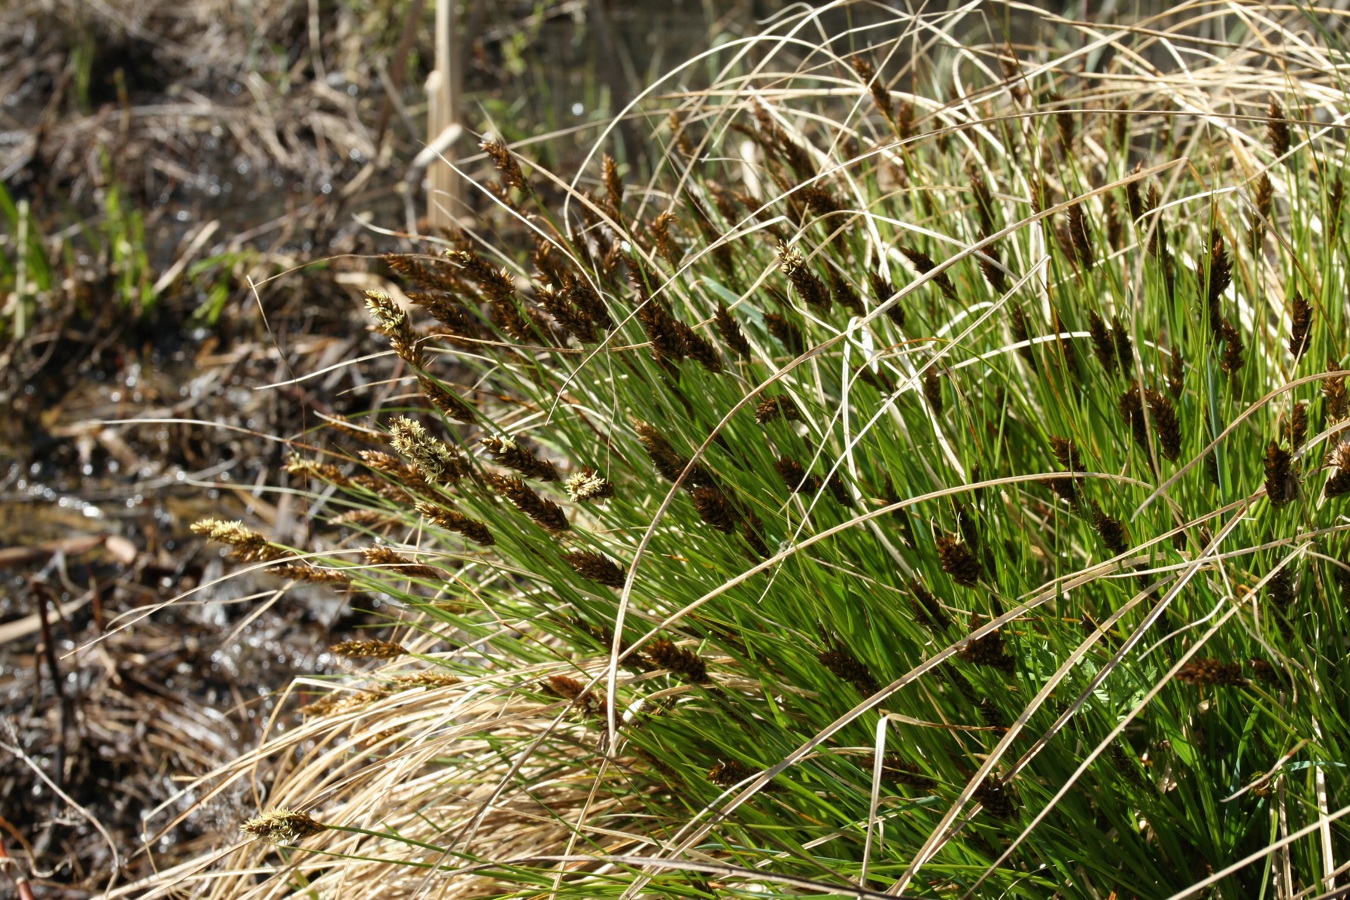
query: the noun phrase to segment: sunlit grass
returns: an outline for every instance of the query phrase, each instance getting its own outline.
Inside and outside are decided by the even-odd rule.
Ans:
[[[260,842],[165,875],[222,896],[413,896],[756,896],[1293,897],[1329,892],[1345,859],[1347,565],[1341,495],[1350,491],[1345,364],[1344,107],[1331,19],[1280,18],[1267,7],[1194,5],[1131,29],[1054,21],[1054,48],[956,42],[958,16],[909,18],[818,50],[795,71],[727,72],[720,88],[689,98],[655,142],[666,155],[651,184],[627,183],[608,162],[572,181],[565,209],[537,198],[565,183],[494,144],[501,228],[391,258],[388,290],[366,296],[376,326],[408,368],[400,405],[334,432],[334,450],[293,460],[334,529],[304,555],[223,522],[203,526],[247,561],[284,564],[286,577],[349,583],[354,605],[390,612],[378,669],[366,664],[251,757],[196,788],[255,778],[261,808],[300,811],[325,827],[280,856]],[[814,12],[775,22],[772,34],[810,34]],[[918,90],[887,88],[909,61]]]

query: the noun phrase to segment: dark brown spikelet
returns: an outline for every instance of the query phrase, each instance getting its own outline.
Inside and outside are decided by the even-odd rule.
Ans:
[[[456,511],[425,501],[418,501],[415,507],[417,511],[438,526],[450,531],[461,534],[469,540],[484,546],[492,546],[495,541],[485,523],[468,517]]]
[[[579,314],[593,323],[594,327],[602,331],[607,331],[613,328],[613,321],[609,315],[602,298],[593,286],[587,281],[568,272],[563,275],[562,290],[565,299]]]
[[[846,647],[836,642],[831,648],[819,654],[818,659],[830,672],[840,679],[849,683],[864,697],[868,697],[876,693],[880,688],[867,667]]]
[[[1138,385],[1132,385],[1122,396],[1118,406],[1123,419],[1130,428],[1135,443],[1146,452],[1150,450],[1141,397]]]
[[[910,261],[921,276],[926,276],[936,269],[936,264],[931,257],[914,248],[903,245],[899,245],[897,249]],[[931,279],[947,299],[954,302],[958,297],[955,286],[944,271]]]
[[[936,597],[920,582],[916,580],[909,583],[909,588],[913,596],[911,604],[916,616],[925,627],[932,631],[944,631],[951,626],[951,620]]]
[[[552,675],[539,686],[547,694],[569,701],[576,710],[589,717],[597,718],[603,715],[606,707],[603,694],[587,690],[579,680],[563,675]]]
[[[1113,324],[1112,335],[1117,355],[1122,372],[1129,378],[1132,373],[1134,366],[1134,360],[1132,342],[1128,331],[1120,321],[1118,316],[1113,316]]]
[[[1328,423],[1334,423],[1343,420],[1350,412],[1350,397],[1348,397],[1345,384],[1346,376],[1340,366],[1335,360],[1330,360],[1327,370],[1330,373],[1338,373],[1322,381],[1322,390],[1326,407],[1326,415]]]
[[[801,414],[796,405],[790,398],[785,395],[770,397],[765,397],[756,405],[755,415],[756,423],[764,425],[782,418],[792,421],[801,421]]]
[[[1300,360],[1308,348],[1313,314],[1312,305],[1296,291],[1291,302],[1291,332],[1289,340],[1289,350],[1295,361]]]
[[[1083,269],[1091,269],[1096,261],[1085,211],[1082,202],[1071,207],[1067,212],[1067,224],[1075,261]]]
[[[674,319],[674,328],[683,343],[684,353],[691,359],[698,363],[707,371],[712,374],[720,374],[723,370],[723,364],[721,359],[712,343],[685,323]]]
[[[1308,424],[1307,403],[1295,403],[1290,414],[1288,429],[1291,451],[1296,452],[1301,449],[1306,439]]]
[[[563,509],[557,504],[540,496],[520,479],[496,474],[489,474],[484,478],[488,484],[500,493],[519,510],[545,529],[552,532],[560,532],[568,529],[569,525]]]
[[[1338,443],[1334,450],[1329,454],[1328,465],[1336,467],[1337,471],[1327,479],[1324,491],[1327,497],[1335,497],[1350,493],[1350,444]],[[1347,577],[1350,573],[1337,567],[1335,571],[1339,577],[1343,571]]]
[[[1284,110],[1278,99],[1271,96],[1267,110],[1266,135],[1272,153],[1277,157],[1284,157],[1289,151],[1292,143],[1289,123]]]
[[[1268,660],[1252,657],[1249,662],[1253,675],[1257,681],[1267,684],[1278,684],[1283,681],[1277,669]]]
[[[1018,810],[1016,794],[1009,785],[1004,784],[997,776],[989,775],[974,792],[973,799],[981,805],[984,811],[997,820],[1008,821],[1017,817]]]
[[[635,312],[635,317],[643,327],[654,350],[657,359],[663,361],[678,362],[684,359],[687,354],[688,346],[685,333],[664,302],[656,299],[643,299]]]
[[[661,475],[667,480],[673,482],[677,480],[689,462],[689,458],[677,453],[667,439],[651,424],[644,422],[637,422],[635,428],[644,449]],[[713,480],[701,465],[696,465],[684,484],[692,486],[713,484]]]
[[[470,278],[477,283],[480,291],[490,305],[491,321],[499,329],[513,339],[523,341],[535,338],[533,330],[516,306],[514,281],[507,268],[495,269],[485,260],[471,251],[455,250],[447,252],[447,257],[462,267]]]
[[[1287,612],[1294,603],[1297,597],[1297,592],[1294,580],[1294,575],[1291,565],[1286,565],[1269,578],[1266,588],[1267,594],[1273,606],[1282,613]]]
[[[1170,363],[1168,369],[1167,380],[1168,388],[1174,400],[1180,399],[1184,389],[1184,376],[1185,368],[1183,358],[1178,346],[1174,345],[1171,352]]]
[[[607,196],[615,211],[621,209],[623,199],[624,185],[618,174],[617,162],[607,154],[602,154],[602,180],[605,186]]]
[[[958,655],[961,659],[974,665],[989,667],[1010,674],[1015,670],[1015,659],[1007,653],[1002,636],[997,629],[978,639],[968,640]],[[970,628],[971,633],[977,631],[983,623],[979,614],[971,617]]]
[[[1036,359],[1033,348],[1029,343],[1030,335],[1026,315],[1020,304],[1013,304],[1010,311],[1011,321],[1010,326],[1014,342],[1027,344],[1018,348],[1018,352],[1033,370],[1037,370]]]
[[[875,68],[871,61],[861,56],[855,56],[850,59],[850,63],[856,74],[868,89],[879,112],[890,122],[894,122],[894,108],[891,98],[884,85],[877,77]]]
[[[943,400],[939,375],[936,366],[930,366],[925,371],[922,377],[922,389],[925,398],[935,417],[941,417],[943,410]]]
[[[799,356],[804,352],[806,344],[801,329],[783,317],[773,313],[764,313],[763,317],[766,326],[775,339],[779,342],[791,356]]]
[[[1245,365],[1245,345],[1238,330],[1228,319],[1224,318],[1221,324],[1220,333],[1224,343],[1224,348],[1220,363],[1220,368],[1231,376],[1235,376],[1238,371]]]
[[[433,567],[418,563],[386,546],[366,547],[362,552],[366,563],[371,566],[389,568],[402,577],[436,580],[444,578],[444,572]]]
[[[646,647],[646,656],[661,668],[668,670],[686,682],[697,684],[708,683],[707,667],[703,659],[693,652],[679,647],[667,639],[657,639]]]
[[[520,190],[527,190],[527,184],[518,162],[515,157],[503,143],[494,139],[489,139],[481,142],[480,147],[489,157],[505,183],[508,187]]]
[[[1082,465],[1081,458],[1076,445],[1069,439],[1052,435],[1050,439],[1052,451],[1057,461],[1066,471],[1085,471]]]
[[[351,640],[338,642],[330,646],[330,650],[337,655],[348,659],[361,658],[384,659],[394,659],[404,655],[408,652],[403,646],[395,642],[375,639],[377,640]]]
[[[1221,337],[1223,318],[1220,302],[1222,295],[1231,282],[1231,263],[1225,249],[1223,236],[1215,229],[1211,236],[1211,241],[1207,272],[1201,275],[1201,283],[1206,285],[1205,306],[1211,331],[1217,337]]]
[[[545,310],[566,332],[582,344],[596,343],[602,336],[597,332],[593,318],[585,314],[571,302],[566,291],[557,289],[550,285],[541,287],[536,293]],[[570,274],[564,273],[563,278],[571,277]]]
[[[807,473],[805,469],[798,461],[787,456],[781,456],[775,463],[776,470],[790,491],[795,493],[810,494],[816,493],[821,488],[821,482],[818,476]]]
[[[942,569],[959,585],[970,587],[977,587],[983,574],[981,564],[967,544],[954,536],[942,535],[937,538],[937,546]]]
[[[424,396],[439,410],[454,421],[468,423],[476,420],[475,409],[457,395],[447,389],[435,379],[423,373],[418,373],[417,378],[419,386]]]
[[[998,251],[991,245],[986,247],[978,258],[978,263],[984,277],[994,291],[1000,295],[1006,293],[1008,288],[1007,276],[1000,262]]]
[[[708,773],[708,780],[721,788],[730,788],[748,779],[755,774],[755,770],[736,760],[730,760],[717,763]]]
[[[763,526],[759,519],[754,513],[750,512],[742,519],[741,532],[754,557],[760,559],[765,559],[773,555],[770,549],[763,539]]]
[[[682,256],[682,251],[675,243],[670,233],[670,226],[678,221],[677,216],[668,210],[659,214],[647,227],[658,253],[673,268],[677,267]]]
[[[1267,173],[1263,172],[1257,181],[1254,192],[1253,203],[1255,207],[1255,216],[1252,221],[1250,241],[1253,255],[1260,257],[1264,235],[1272,216],[1274,197],[1273,185]]]
[[[994,206],[994,201],[992,193],[978,167],[972,161],[967,168],[968,178],[975,201],[976,211],[979,219],[980,229],[979,233],[986,237],[995,231],[993,214]]]
[[[1106,226],[1107,240],[1109,247],[1115,250],[1123,250],[1125,245],[1125,230],[1121,219],[1119,203],[1115,197],[1109,197],[1106,203]]]
[[[558,471],[552,463],[539,459],[535,454],[512,438],[487,437],[483,439],[483,444],[495,462],[515,471],[525,478],[545,482],[553,482],[561,480]]]
[[[1326,231],[1327,235],[1333,239],[1339,234],[1344,194],[1344,183],[1341,176],[1337,175],[1332,180],[1328,192],[1328,227]]]
[[[700,519],[709,526],[725,534],[733,534],[737,529],[739,517],[734,506],[727,496],[717,487],[696,487],[690,494]]]
[[[1274,506],[1279,507],[1285,505],[1297,498],[1299,489],[1298,480],[1293,468],[1291,454],[1272,439],[1267,446],[1264,459],[1265,483],[1268,498]]]
[[[751,348],[741,329],[740,325],[724,304],[719,303],[714,319],[715,326],[724,343],[736,355],[744,359],[749,359]]]
[[[1116,367],[1116,352],[1111,333],[1101,316],[1094,311],[1089,311],[1089,333],[1093,347],[1094,354],[1108,376],[1114,375]]]
[[[886,274],[875,272],[869,272],[869,282],[873,297],[879,306],[885,303],[895,296],[896,290]],[[905,320],[905,314],[903,308],[898,301],[886,309],[885,314],[897,328],[903,328]]]
[[[1175,463],[1179,458],[1181,447],[1181,434],[1179,421],[1171,400],[1165,395],[1153,390],[1147,390],[1145,394],[1154,429],[1158,436],[1162,456]]]
[[[892,785],[900,785],[924,788],[932,787],[935,783],[934,779],[923,774],[919,766],[905,761],[897,754],[886,754],[882,759],[882,778],[884,783]],[[869,754],[858,759],[858,764],[869,776],[875,769],[875,755]]]
[[[853,315],[862,316],[865,311],[862,300],[858,293],[845,278],[838,268],[832,265],[829,269],[830,290],[833,301],[842,307],[849,310]]]
[[[1092,510],[1094,528],[1098,533],[1104,544],[1113,555],[1119,555],[1125,552],[1129,546],[1128,534],[1122,522],[1107,515],[1094,499],[1090,503]]]
[[[1131,173],[1134,177],[1125,184],[1127,207],[1131,220],[1137,223],[1146,211],[1141,187],[1142,179],[1136,176],[1143,171],[1143,162],[1141,159],[1135,166]]]
[[[612,588],[623,588],[627,574],[625,569],[603,554],[588,550],[578,550],[565,553],[563,558],[571,568],[584,578]]]
[[[778,250],[781,271],[786,275],[798,295],[809,305],[817,308],[827,313],[831,307],[832,299],[829,291],[824,282],[808,268],[802,255],[798,248],[780,244]]]
[[[1246,678],[1242,676],[1240,663],[1224,663],[1214,658],[1192,658],[1176,673],[1176,678],[1183,683],[1195,686],[1243,686],[1248,683]]]

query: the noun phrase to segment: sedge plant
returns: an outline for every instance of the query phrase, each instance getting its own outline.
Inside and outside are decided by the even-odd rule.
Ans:
[[[388,286],[364,295],[375,330],[404,368],[399,407],[333,425],[327,450],[310,445],[288,464],[326,509],[326,544],[288,549],[237,523],[206,521],[198,529],[286,579],[329,582],[388,621],[376,635],[335,635],[352,674],[299,682],[301,724],[275,730],[257,752],[194,786],[205,797],[250,778],[259,804],[235,847],[165,872],[143,895],[182,889],[217,897],[760,897],[1283,898],[1328,896],[1347,881],[1350,583],[1344,503],[1349,489],[1344,110],[1336,14],[1197,2],[1124,27],[1042,17],[1053,40],[1016,45],[994,27],[963,41],[974,10],[897,17],[820,39],[818,10],[782,17],[710,89],[685,95],[653,138],[662,166],[649,181],[631,183],[607,156],[570,179],[544,171],[488,138],[500,227],[387,257]]]

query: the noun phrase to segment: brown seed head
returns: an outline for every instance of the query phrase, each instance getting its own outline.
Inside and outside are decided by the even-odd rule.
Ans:
[[[1153,426],[1159,438],[1161,453],[1166,459],[1175,462],[1179,459],[1181,444],[1181,435],[1179,421],[1171,400],[1167,396],[1149,389],[1145,394],[1153,422]]]
[[[1301,449],[1306,439],[1308,424],[1307,403],[1295,403],[1291,411],[1288,428],[1291,450],[1295,452]]]
[[[1322,381],[1322,390],[1326,406],[1326,415],[1328,423],[1338,422],[1350,415],[1350,398],[1348,398],[1345,384],[1346,376],[1340,366],[1335,360],[1330,360],[1326,371],[1339,373]]]
[[[789,490],[795,493],[810,494],[816,493],[821,488],[821,481],[819,477],[808,473],[800,463],[790,457],[782,456],[775,463],[775,469],[783,479]]]
[[[1296,291],[1291,302],[1291,332],[1289,340],[1289,349],[1296,362],[1307,351],[1313,315],[1312,305]]]
[[[1116,367],[1116,352],[1111,333],[1100,315],[1095,311],[1089,311],[1089,332],[1095,356],[1108,376],[1114,375]]]
[[[334,653],[345,658],[360,658],[393,659],[403,655],[408,652],[403,646],[397,643],[383,640],[349,640],[333,644],[329,649]]]
[[[950,575],[955,583],[969,587],[976,587],[983,576],[982,565],[966,544],[954,536],[942,535],[937,538],[937,546],[942,569]]]
[[[799,327],[779,315],[772,313],[764,313],[763,318],[766,326],[775,339],[782,345],[787,352],[795,357],[804,352],[806,345],[803,334]]]
[[[362,553],[367,565],[394,569],[401,577],[440,580],[444,578],[444,574],[441,570],[417,562],[387,546],[372,546],[363,549]]]
[[[1284,157],[1289,151],[1292,143],[1289,125],[1283,107],[1273,95],[1269,101],[1267,112],[1266,134],[1271,151],[1276,157]]]
[[[730,788],[750,778],[756,772],[743,763],[736,760],[732,760],[718,763],[708,772],[708,780],[719,787]]]
[[[601,553],[587,550],[566,552],[563,559],[582,577],[613,588],[622,588],[626,579],[626,570]]]
[[[527,184],[518,162],[505,145],[499,141],[492,139],[486,139],[480,143],[480,147],[491,159],[494,165],[500,174],[504,183],[509,187],[521,190],[527,190]]]
[[[931,257],[914,248],[903,245],[899,245],[897,249],[909,260],[921,276],[926,276],[936,269],[936,264]],[[958,298],[955,287],[945,271],[933,276],[932,281],[941,291],[948,300],[955,302]]]
[[[1326,497],[1335,497],[1350,493],[1350,444],[1344,443],[1338,443],[1328,456],[1327,464],[1338,469],[1327,480],[1324,490]],[[1337,567],[1336,571],[1338,575],[1343,571]]]
[[[678,646],[668,639],[657,639],[649,644],[646,649],[646,655],[661,668],[666,669],[687,682],[697,684],[709,683],[706,664],[703,659],[693,652]]]
[[[1017,798],[1011,787],[995,776],[989,775],[974,792],[973,797],[990,816],[1001,821],[1006,821],[1016,818],[1018,813]]]
[[[190,529],[196,534],[202,535],[213,541],[225,544],[233,548],[231,555],[242,562],[267,562],[276,560],[288,555],[286,551],[268,542],[262,534],[252,529],[245,527],[241,521],[226,521],[213,518],[205,518],[193,524]]]
[[[751,349],[737,321],[724,304],[719,303],[714,319],[715,325],[723,341],[732,352],[743,359],[750,358]]]
[[[292,845],[327,828],[306,813],[294,811],[283,807],[278,807],[245,822],[241,827],[242,832],[256,838],[261,838],[273,844]]]
[[[867,667],[846,647],[836,642],[831,648],[819,654],[818,660],[837,677],[853,685],[860,695],[868,697],[876,693],[880,688]]]
[[[999,631],[995,630],[978,639],[968,640],[959,653],[961,659],[974,665],[990,667],[1011,675],[1015,669],[1015,659],[1007,653],[1002,636]],[[972,617],[970,624],[972,634],[982,626],[982,619],[977,615]]]
[[[1123,523],[1105,514],[1099,504],[1094,500],[1089,502],[1092,509],[1094,526],[1107,549],[1114,555],[1119,555],[1125,552],[1129,546],[1128,534]]]
[[[525,478],[546,482],[552,482],[560,480],[559,472],[552,463],[539,459],[534,453],[510,437],[489,437],[483,439],[483,444],[494,461],[519,473]]]
[[[935,417],[941,417],[943,410],[943,400],[939,375],[936,366],[929,366],[922,376],[922,387],[924,396]]]
[[[505,497],[509,502],[539,525],[547,530],[555,533],[567,530],[569,526],[565,513],[559,505],[540,496],[520,479],[496,474],[488,474],[485,478],[486,482]]]
[[[757,424],[764,425],[782,418],[792,421],[801,421],[801,414],[794,402],[786,395],[764,397],[756,407],[755,416]]]
[[[1246,678],[1242,676],[1240,663],[1225,663],[1213,658],[1192,658],[1177,673],[1176,678],[1183,683],[1198,686],[1243,686],[1248,683]]]
[[[1223,318],[1220,328],[1220,336],[1224,343],[1224,348],[1220,363],[1220,368],[1231,376],[1235,376],[1240,369],[1245,365],[1245,346],[1240,333],[1228,318]]]
[[[935,596],[920,582],[916,580],[909,583],[909,587],[913,597],[911,604],[916,616],[925,627],[932,631],[945,631],[952,624],[951,619]]]
[[[697,512],[703,522],[713,528],[725,534],[731,534],[735,532],[739,523],[739,516],[733,504],[723,492],[715,487],[697,487],[690,494]]]
[[[418,501],[415,506],[416,510],[435,524],[450,531],[461,534],[469,540],[484,546],[494,545],[495,541],[485,523],[468,517],[456,511],[425,501]]]
[[[1272,440],[1267,445],[1264,462],[1267,495],[1273,506],[1280,507],[1296,499],[1299,491],[1298,479],[1292,465],[1292,458],[1290,452],[1281,447],[1276,441]]]

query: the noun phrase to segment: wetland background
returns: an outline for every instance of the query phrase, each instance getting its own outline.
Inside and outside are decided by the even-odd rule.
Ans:
[[[0,5],[0,418],[0,845],[42,897],[81,897],[148,874],[147,835],[159,866],[218,845],[256,805],[252,796],[216,795],[183,827],[158,835],[160,825],[201,798],[187,796],[162,809],[184,779],[246,753],[271,715],[282,730],[290,713],[278,708],[293,676],[341,671],[327,647],[369,619],[372,603],[302,586],[281,593],[278,579],[228,572],[220,552],[187,531],[199,517],[239,518],[294,546],[309,546],[314,499],[285,489],[284,459],[328,416],[365,413],[398,402],[390,378],[399,361],[372,340],[360,296],[385,251],[406,250],[424,204],[421,171],[409,168],[427,138],[424,84],[430,68],[434,4],[410,0],[29,0]],[[469,2],[458,7],[465,135],[447,154],[486,179],[491,166],[477,155],[477,136],[492,132],[555,171],[576,171],[616,111],[657,77],[695,53],[742,38],[787,5],[778,0]],[[640,115],[614,131],[604,148],[635,174],[643,168],[634,140],[652,128]],[[501,228],[483,191],[470,190],[462,221],[470,228]],[[726,60],[715,54],[656,94],[699,88]]]

